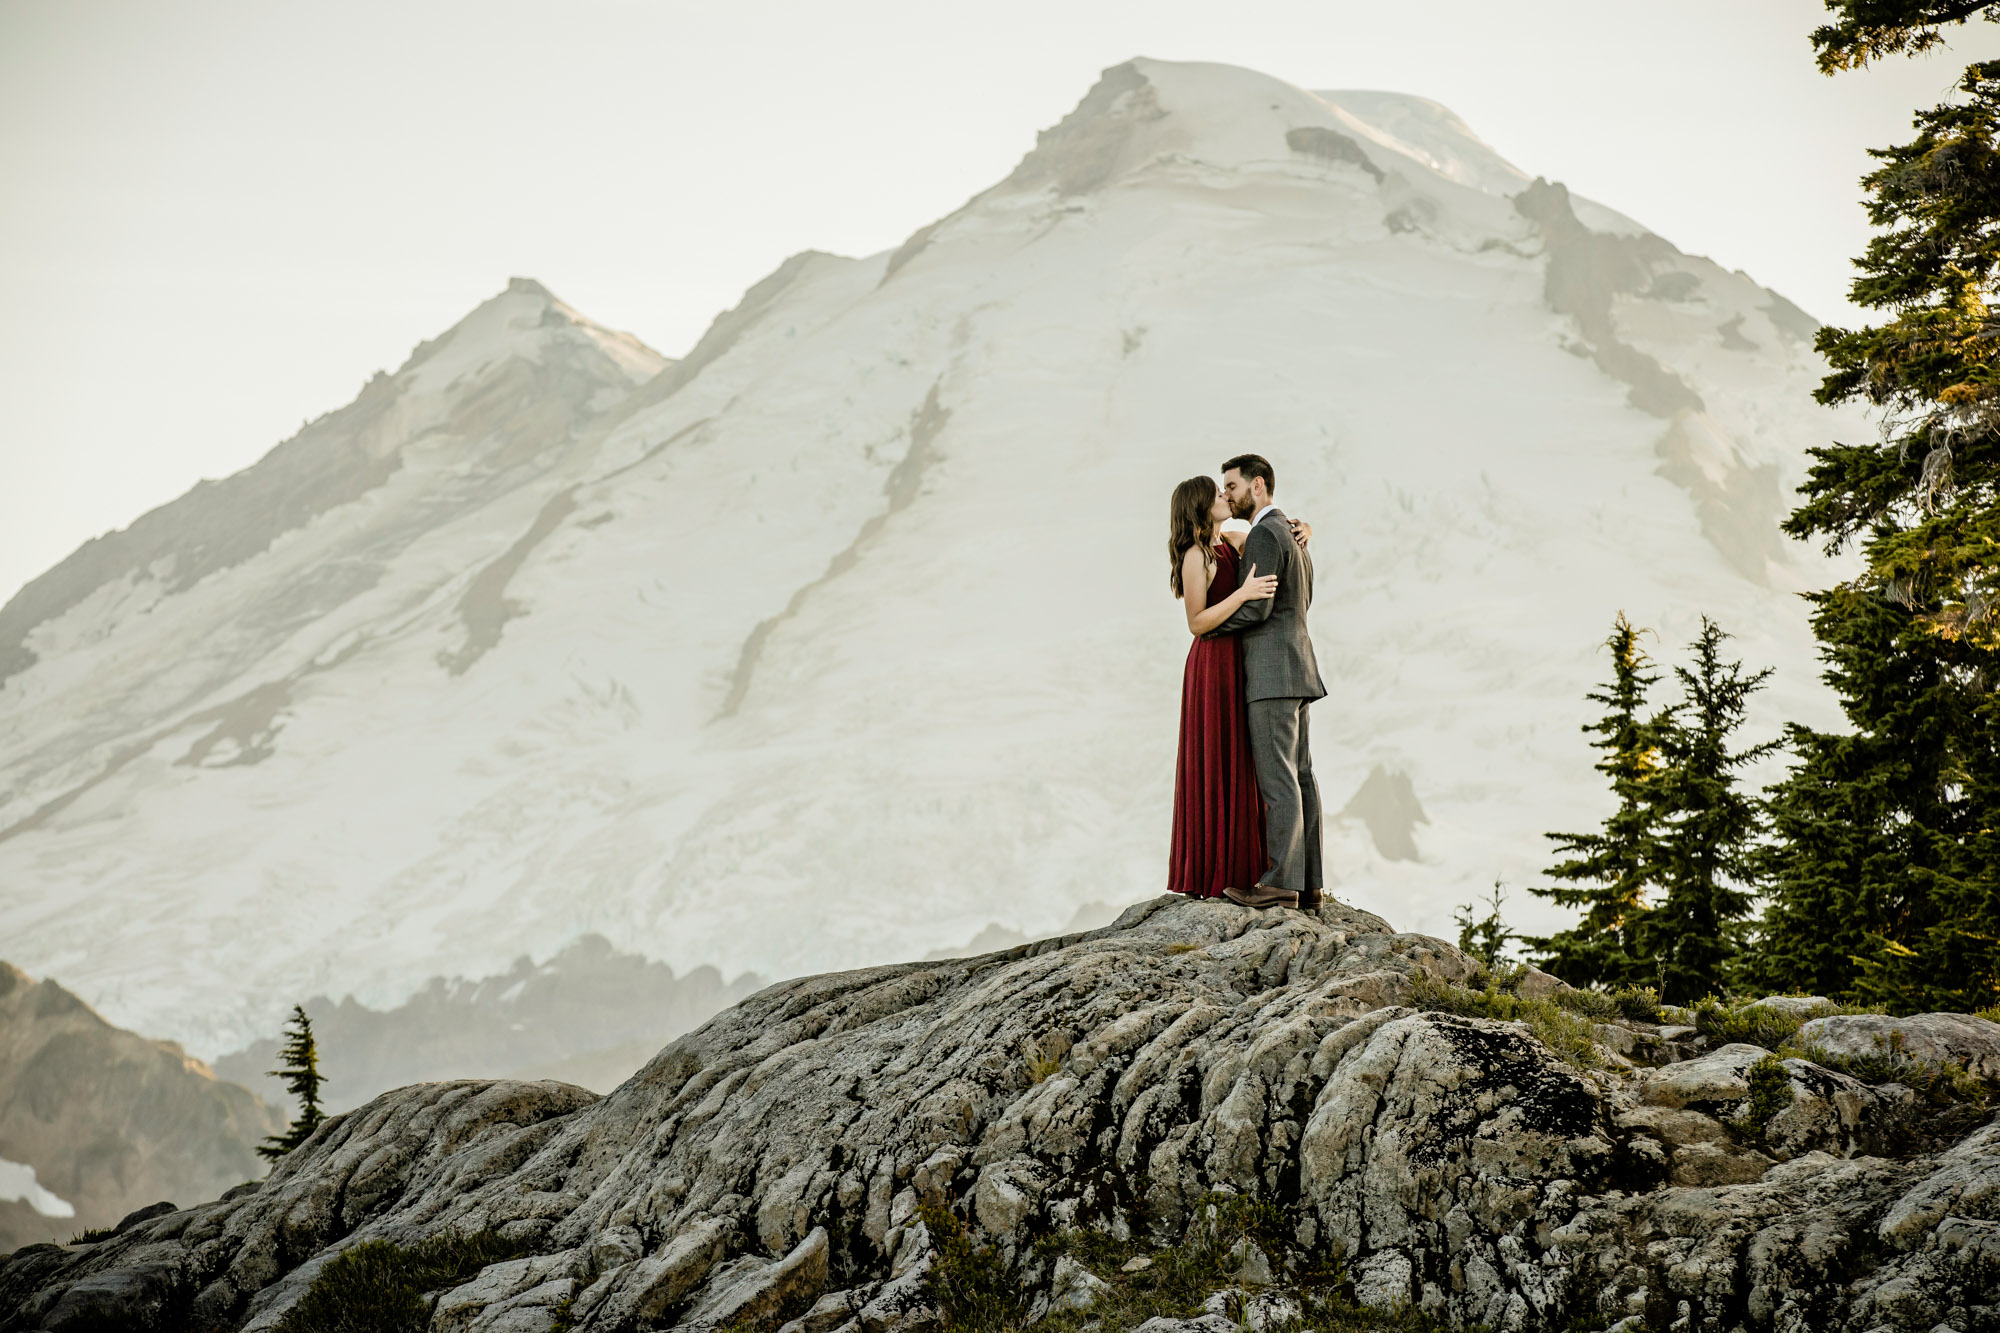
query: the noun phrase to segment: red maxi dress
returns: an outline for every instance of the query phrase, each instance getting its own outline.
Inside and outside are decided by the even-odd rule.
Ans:
[[[1178,758],[1175,778],[1169,890],[1195,897],[1220,897],[1226,887],[1249,888],[1269,866],[1264,843],[1264,814],[1248,742],[1247,711],[1240,636],[1234,634],[1194,640],[1184,670]],[[1225,542],[1214,546],[1216,566],[1206,598],[1210,607],[1238,588],[1238,552]]]

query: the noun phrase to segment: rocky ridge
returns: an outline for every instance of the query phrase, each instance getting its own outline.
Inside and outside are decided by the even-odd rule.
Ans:
[[[595,1089],[613,1088],[650,1059],[663,1044],[762,986],[762,980],[749,973],[727,981],[714,968],[697,968],[681,976],[661,962],[616,950],[602,935],[585,935],[540,964],[523,955],[507,971],[478,979],[435,977],[400,1006],[377,1010],[346,996],[338,1003],[320,994],[303,1003],[319,1042],[327,1110],[349,1110],[394,1087],[457,1077],[498,1075],[530,1080],[553,1078]],[[287,1097],[282,1080],[266,1072],[280,1063],[281,1037],[272,1036],[216,1060],[215,1071],[283,1104]]]
[[[259,1141],[285,1128],[285,1114],[241,1085],[223,1080],[172,1042],[155,1041],[115,1027],[52,979],[37,980],[0,961],[0,1159],[34,1167],[39,1183],[74,1208],[73,1216],[44,1217],[24,1203],[0,1201],[0,1246],[12,1247],[111,1225],[134,1210],[167,1198],[206,1198],[263,1173],[266,1165],[254,1152]]]
[[[782,1326],[794,1333],[882,1333],[938,1326],[924,1277],[941,1259],[930,1221],[968,1228],[1048,1314],[1088,1308],[1118,1276],[1048,1252],[1045,1238],[1096,1234],[1138,1249],[1174,1243],[1231,1194],[1280,1216],[1295,1253],[1340,1263],[1352,1297],[1377,1308],[1410,1303],[1451,1329],[1897,1330],[2000,1329],[2000,1129],[1977,1098],[1947,1116],[1905,1083],[1874,1083],[1740,1042],[1707,1049],[1692,1029],[1605,1018],[1587,1052],[1560,1059],[1530,1025],[1439,1011],[1436,996],[1466,996],[1481,968],[1453,946],[1332,904],[1317,915],[1163,898],[1135,906],[1110,927],[987,955],[802,978],[768,988],[672,1043],[608,1097],[555,1082],[451,1081],[406,1087],[332,1120],[264,1182],[220,1201],[133,1222],[97,1245],[27,1247],[0,1268],[0,1329],[278,1329],[327,1263],[365,1241],[491,1235],[517,1254],[432,1295],[431,1329],[481,1333]],[[1235,1289],[1210,1304],[1281,1323],[1291,1268],[1240,1241]],[[1981,1059],[2000,1050],[2000,1028],[1969,1017],[1958,1047]],[[1576,998],[1552,978],[1529,972],[1515,987],[1523,1001]]]

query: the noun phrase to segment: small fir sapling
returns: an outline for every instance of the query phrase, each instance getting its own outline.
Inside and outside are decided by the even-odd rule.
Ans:
[[[299,1111],[283,1134],[268,1137],[257,1149],[258,1154],[272,1160],[280,1159],[303,1143],[326,1118],[320,1100],[320,1089],[324,1081],[319,1069],[317,1050],[309,1018],[301,1006],[296,1005],[285,1029],[286,1041],[280,1052],[280,1066],[269,1073],[284,1080],[288,1092],[299,1100]]]

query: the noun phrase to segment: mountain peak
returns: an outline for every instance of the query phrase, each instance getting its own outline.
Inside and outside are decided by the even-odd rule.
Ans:
[[[469,369],[511,356],[536,361],[560,345],[590,358],[607,357],[632,386],[652,377],[671,362],[633,335],[601,326],[561,300],[543,284],[529,277],[513,276],[504,290],[483,302],[443,334],[420,345],[397,373],[399,378],[418,370],[417,381],[441,384],[450,382]],[[443,364],[427,365],[436,358]]]
[[[1322,526],[1319,639],[1347,720],[1321,748],[1329,870],[1369,903],[1400,903],[1434,929],[1472,892],[1546,864],[1541,828],[1588,816],[1600,791],[1576,736],[1604,625],[1620,605],[1679,643],[1695,606],[1741,632],[1745,658],[1778,670],[1766,708],[1814,726],[1836,714],[1791,588],[1824,585],[1814,553],[1768,549],[1807,441],[1857,424],[1812,404],[1820,367],[1793,311],[1744,277],[1528,189],[1448,111],[1419,97],[1311,91],[1228,66],[1137,59],[1112,68],[1004,183],[886,256],[789,260],[718,320],[687,359],[635,389],[606,334],[530,280],[502,284],[426,355],[271,459],[88,551],[0,617],[0,756],[0,924],[19,963],[60,973],[109,1016],[216,1053],[242,1044],[302,983],[390,1011],[429,975],[488,976],[590,930],[675,967],[792,974],[952,946],[992,922],[1027,936],[1072,918],[1078,883],[1105,901],[1150,890],[1167,843],[1183,624],[1156,571],[1156,497],[1239,446],[1266,449],[1285,476],[1286,507]],[[1101,613],[1039,617],[1030,591],[1081,569],[1105,570]],[[1048,500],[1050,475],[1115,498],[1089,523]],[[1378,820],[1373,772],[1404,775]]]
[[[1394,171],[1410,181],[1439,178],[1489,194],[1512,194],[1532,178],[1499,156],[1447,108],[1426,98],[1379,92],[1311,92],[1262,73],[1226,64],[1165,61],[1139,57],[1106,69],[1074,110],[1046,131],[1004,184],[1013,191],[1053,186],[1060,195],[1090,194],[1142,169],[1188,162],[1211,168],[1266,170],[1356,170],[1380,187]]]

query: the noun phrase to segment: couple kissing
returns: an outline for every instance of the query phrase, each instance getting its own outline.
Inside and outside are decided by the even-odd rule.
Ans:
[[[1193,477],[1175,487],[1170,506],[1170,586],[1184,606],[1189,631],[1195,636],[1184,671],[1168,888],[1191,897],[1224,897],[1247,907],[1319,908],[1322,896],[1321,809],[1308,740],[1308,706],[1325,695],[1306,626],[1314,571],[1307,553],[1311,526],[1288,518],[1272,501],[1276,486],[1272,465],[1261,456],[1244,453],[1223,463],[1221,486],[1211,476]],[[1231,517],[1250,520],[1248,534],[1221,534],[1220,525]]]

